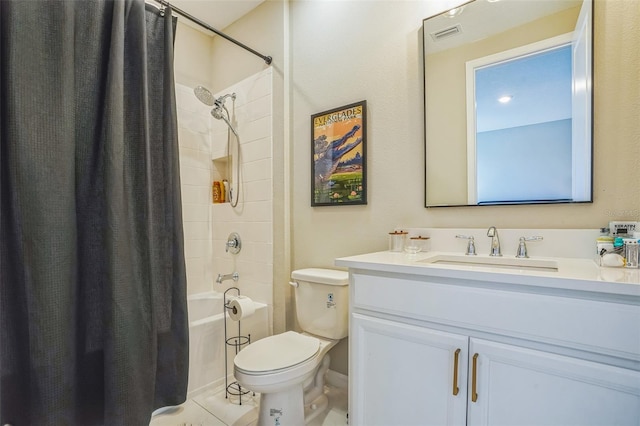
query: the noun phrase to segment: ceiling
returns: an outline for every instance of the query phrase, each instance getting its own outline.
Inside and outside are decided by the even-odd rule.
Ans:
[[[181,9],[218,30],[222,30],[264,2],[264,0],[167,0],[174,6]]]
[[[431,54],[483,39],[558,12],[581,5],[583,0],[556,0],[552,1],[540,0],[476,0],[465,4],[460,14],[453,17],[442,14],[424,20],[425,48],[426,54]],[[435,41],[431,34],[459,25],[459,31],[456,35]]]

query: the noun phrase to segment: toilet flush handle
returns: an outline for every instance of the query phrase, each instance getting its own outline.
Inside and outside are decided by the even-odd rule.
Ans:
[[[299,284],[298,283],[294,281],[290,281],[289,284],[295,288],[298,288]]]

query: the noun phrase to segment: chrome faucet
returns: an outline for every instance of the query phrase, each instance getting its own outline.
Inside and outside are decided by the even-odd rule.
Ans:
[[[216,283],[221,284],[223,281],[231,279],[235,282],[238,281],[239,277],[239,273],[238,272],[234,272],[230,274],[218,274],[218,275],[216,279]]]
[[[498,232],[495,226],[491,226],[488,230],[487,235],[489,237],[491,237],[491,241],[490,256],[502,256],[501,251],[500,243],[499,239]]]

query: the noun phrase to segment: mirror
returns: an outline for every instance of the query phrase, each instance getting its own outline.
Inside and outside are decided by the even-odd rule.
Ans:
[[[424,49],[426,207],[474,205],[592,202],[592,0],[475,0],[423,21]]]

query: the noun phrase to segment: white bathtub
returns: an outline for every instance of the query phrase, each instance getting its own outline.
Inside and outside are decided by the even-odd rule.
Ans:
[[[235,353],[235,349],[224,344],[223,292],[205,292],[188,296],[189,332],[189,368],[188,399],[207,388],[223,386],[225,369],[224,365],[225,351],[227,349],[228,369],[228,374],[233,375],[233,360]],[[241,321],[241,332],[244,336],[250,334],[252,342],[267,336],[269,332],[267,304],[255,302],[255,313]],[[238,334],[238,323],[231,320],[227,314],[227,338]]]

